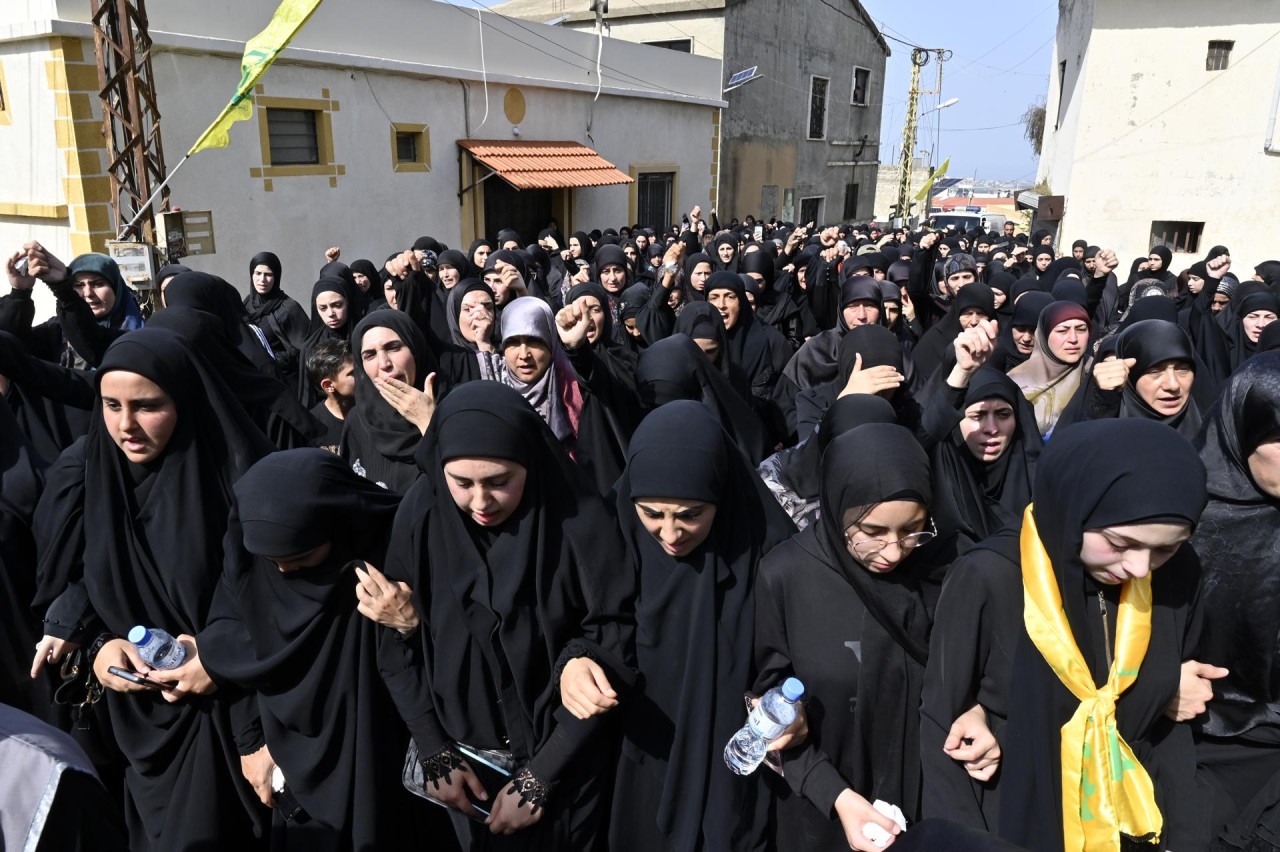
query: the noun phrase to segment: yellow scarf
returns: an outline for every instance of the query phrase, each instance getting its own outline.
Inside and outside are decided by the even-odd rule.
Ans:
[[[1120,850],[1120,833],[1155,843],[1162,832],[1162,817],[1156,805],[1152,781],[1116,728],[1115,701],[1135,680],[1148,646],[1151,630],[1151,599],[1150,577],[1130,579],[1123,584],[1115,630],[1115,657],[1105,686],[1097,688],[1089,667],[1079,650],[1066,617],[1053,567],[1039,537],[1031,505],[1025,511],[1021,540],[1022,575],[1024,586],[1024,620],[1028,635],[1061,682],[1081,703],[1072,717],[1061,729],[1061,751],[1064,845],[1066,852]]]

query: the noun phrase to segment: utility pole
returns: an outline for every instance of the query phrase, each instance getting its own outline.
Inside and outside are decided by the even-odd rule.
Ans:
[[[912,67],[900,157],[900,169],[895,217],[900,217],[905,225],[910,216],[911,176],[918,118],[918,101],[921,69],[929,60],[929,52],[922,48],[914,48],[911,55]]]
[[[912,50],[911,59],[912,67],[902,145],[896,214],[906,222],[910,217],[912,189],[912,165],[919,119],[918,106],[918,96],[922,94],[941,94],[943,64],[951,58],[952,51],[941,48],[923,48],[917,47]],[[921,69],[930,62],[931,54],[936,55],[938,70],[936,88],[932,90],[920,90]],[[940,124],[933,149],[936,157],[940,144]]]
[[[160,117],[151,63],[151,43],[144,0],[90,0],[103,120],[103,133],[108,145],[111,203],[117,230],[140,213],[145,213],[132,231],[145,242],[154,245],[156,241],[155,217],[150,209],[142,209],[166,174],[160,131]],[[161,198],[161,210],[167,210],[169,195],[166,188]]]

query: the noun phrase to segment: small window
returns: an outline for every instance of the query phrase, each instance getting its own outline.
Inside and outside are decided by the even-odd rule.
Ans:
[[[1206,71],[1219,71],[1228,69],[1230,54],[1234,46],[1234,41],[1228,40],[1213,40],[1208,43],[1208,50],[1206,62]]]
[[[853,79],[850,105],[866,106],[868,93],[870,74],[870,69],[858,67],[855,67],[853,74]]]
[[[1151,232],[1151,246],[1164,245],[1174,252],[1194,254],[1199,253],[1199,247],[1204,226],[1204,222],[1168,221],[1153,221]]]
[[[271,165],[319,165],[319,143],[317,133],[317,111],[298,109],[267,108],[267,117]]]
[[[810,95],[810,110],[808,136],[810,140],[825,140],[826,134],[827,93],[829,82],[828,78],[813,76],[811,80]]]
[[[799,223],[805,225],[812,221],[816,226],[821,226],[822,223],[821,214],[822,203],[825,197],[807,197],[800,200],[800,212]]]
[[[859,187],[858,183],[847,183],[845,189],[843,220],[847,222],[858,218],[857,207],[858,209]]]
[[[643,226],[659,230],[667,228],[672,221],[673,214],[675,172],[640,173],[637,177],[637,221]]]
[[[663,48],[679,52],[688,53],[692,53],[692,39],[682,39],[651,41],[646,41],[642,43],[651,46]]]
[[[396,155],[398,163],[418,163],[418,145],[419,133],[397,132],[396,137]]]

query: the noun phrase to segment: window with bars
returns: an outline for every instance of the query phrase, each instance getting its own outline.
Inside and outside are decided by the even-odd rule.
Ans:
[[[398,163],[414,163],[419,161],[418,154],[418,144],[419,134],[407,132],[396,132],[396,155]]]
[[[859,217],[857,212],[859,196],[859,185],[856,183],[847,183],[845,188],[843,220],[847,222]]]
[[[810,90],[810,108],[808,138],[812,140],[823,140],[826,136],[827,100],[829,79],[824,77],[812,76]]]
[[[300,109],[266,108],[271,166],[292,165],[315,165],[320,163],[317,129],[317,111]]]
[[[800,200],[800,213],[799,222],[806,225],[811,222],[815,223],[815,226],[820,226],[822,222],[821,216],[822,204],[824,197],[807,197]]]
[[[1202,235],[1204,226],[1204,222],[1170,221],[1153,221],[1151,229],[1151,246],[1164,245],[1174,252],[1195,254],[1199,252],[1199,245]]]
[[[657,229],[665,229],[672,221],[672,210],[675,176],[675,172],[640,173],[637,177],[637,220],[642,226]]]
[[[1206,70],[1212,71],[1227,70],[1229,63],[1229,58],[1235,42],[1231,40],[1213,40],[1208,42],[1208,49],[1206,61]]]
[[[851,93],[851,105],[862,106],[866,106],[868,94],[870,74],[870,69],[858,67],[855,67],[853,71],[853,79]]]

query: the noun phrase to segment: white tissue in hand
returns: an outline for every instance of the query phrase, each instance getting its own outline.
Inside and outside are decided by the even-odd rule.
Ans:
[[[870,822],[865,822],[862,828],[863,835],[879,848],[886,848],[894,836],[877,824]],[[882,800],[877,800],[873,806],[878,812],[894,821],[902,829],[906,829],[906,821],[904,815],[899,807],[888,803]]]

